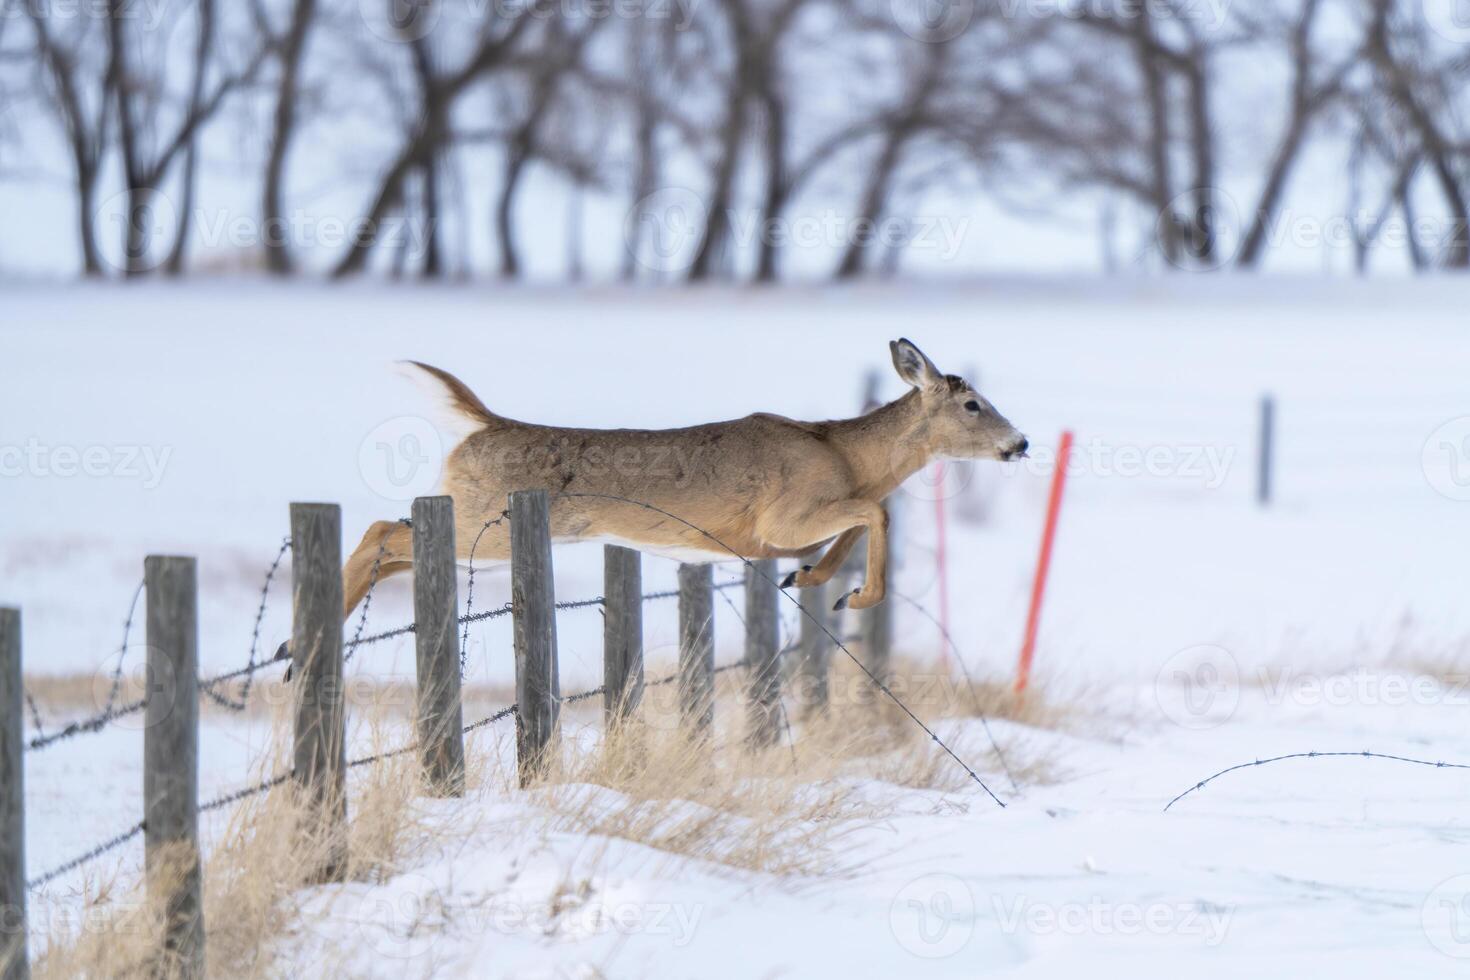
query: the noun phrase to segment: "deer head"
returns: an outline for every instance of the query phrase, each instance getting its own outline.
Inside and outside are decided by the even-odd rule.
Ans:
[[[893,363],[899,376],[918,391],[921,418],[920,433],[931,457],[959,459],[992,459],[1005,461],[1025,457],[1029,441],[968,382],[958,376],[943,374],[919,348],[907,339],[890,342]]]

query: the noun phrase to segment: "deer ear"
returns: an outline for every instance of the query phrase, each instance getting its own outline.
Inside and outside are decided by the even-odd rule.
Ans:
[[[910,341],[904,338],[889,343],[895,370],[905,382],[917,388],[922,388],[935,386],[943,382],[943,376],[925,354]]]

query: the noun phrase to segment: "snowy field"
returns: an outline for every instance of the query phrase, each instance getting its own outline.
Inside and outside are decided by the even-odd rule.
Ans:
[[[289,947],[350,940],[360,948],[352,976],[897,976],[1294,976],[1324,965],[1337,977],[1462,975],[1470,955],[1469,773],[1361,759],[1300,760],[1230,775],[1162,813],[1171,797],[1230,764],[1295,751],[1371,751],[1470,763],[1465,556],[1470,514],[1470,353],[1460,283],[1260,282],[1228,279],[1134,284],[997,283],[990,286],[757,292],[502,291],[478,287],[7,286],[0,340],[10,370],[0,395],[0,603],[23,607],[28,675],[110,672],[145,553],[199,556],[204,670],[226,670],[245,662],[262,578],[285,533],[291,500],[339,501],[349,549],[370,521],[406,515],[411,496],[432,491],[445,441],[425,396],[393,371],[407,357],[449,368],[501,414],[562,425],[669,426],[769,411],[807,419],[852,414],[868,370],[881,369],[884,398],[901,394],[885,342],[908,335],[946,371],[969,374],[1035,447],[1024,464],[980,464],[963,486],[914,480],[898,497],[898,591],[937,613],[935,496],[946,500],[951,623],[966,668],[980,678],[1013,673],[1059,431],[1077,434],[1036,660],[1043,689],[1126,723],[1094,736],[1000,728],[1052,754],[1062,779],[1011,794],[1004,812],[978,794],[867,787],[897,812],[845,839],[855,871],[834,880],[741,875],[628,843],[551,835],[528,847],[515,833],[537,806],[532,796],[474,800],[474,831],[400,880],[319,898],[327,912]],[[30,874],[37,874],[139,819],[141,736],[132,725],[32,756],[27,767]],[[268,743],[262,724],[207,717],[201,796],[249,782]],[[564,685],[572,691],[600,680],[601,623],[595,613],[567,614],[559,627]],[[511,681],[510,624],[501,619],[471,633],[470,681]],[[558,598],[600,594],[601,550],[579,545],[556,552]],[[1272,506],[1256,505],[1258,402],[1274,395],[1278,425]],[[352,669],[377,678],[412,674],[412,638],[363,650]],[[898,602],[899,649],[937,662],[942,642],[926,616]],[[674,607],[647,608],[649,672],[667,671],[676,654]],[[372,603],[369,632],[411,619],[407,578],[387,582]],[[405,938],[402,913],[427,889],[449,902],[443,928]],[[567,880],[586,880],[587,913],[546,923],[535,914]],[[280,575],[263,626],[268,651],[289,632],[289,574]],[[503,570],[476,574],[477,609],[508,600]],[[740,626],[720,607],[718,660],[739,656]],[[51,884],[41,906],[60,916],[78,875]],[[675,565],[649,557],[645,587],[671,586]],[[129,663],[142,658],[141,625],[135,624]],[[118,853],[125,869],[142,859],[133,844]],[[67,720],[42,705],[43,727]]]

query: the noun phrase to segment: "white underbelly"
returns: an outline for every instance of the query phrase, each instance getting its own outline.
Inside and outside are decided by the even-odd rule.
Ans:
[[[590,538],[565,539],[569,542],[575,540],[617,545],[671,560],[687,563],[700,563],[734,561],[740,561],[739,557],[711,542],[709,550],[678,546],[652,546],[609,535],[602,535]]]

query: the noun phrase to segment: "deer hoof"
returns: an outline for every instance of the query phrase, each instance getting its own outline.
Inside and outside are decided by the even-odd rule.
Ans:
[[[858,594],[860,590],[855,589],[851,592],[842,594],[834,605],[833,610],[840,611],[848,608],[850,599]]]
[[[799,575],[803,573],[810,573],[813,569],[813,565],[803,565],[799,571],[793,571],[786,576],[780,584],[780,588],[785,589],[793,587],[797,582]]]
[[[287,660],[288,664],[283,680],[289,682],[292,677],[292,670],[293,664],[289,663],[290,655],[288,641],[281,643],[276,652],[274,659],[276,661]]]

